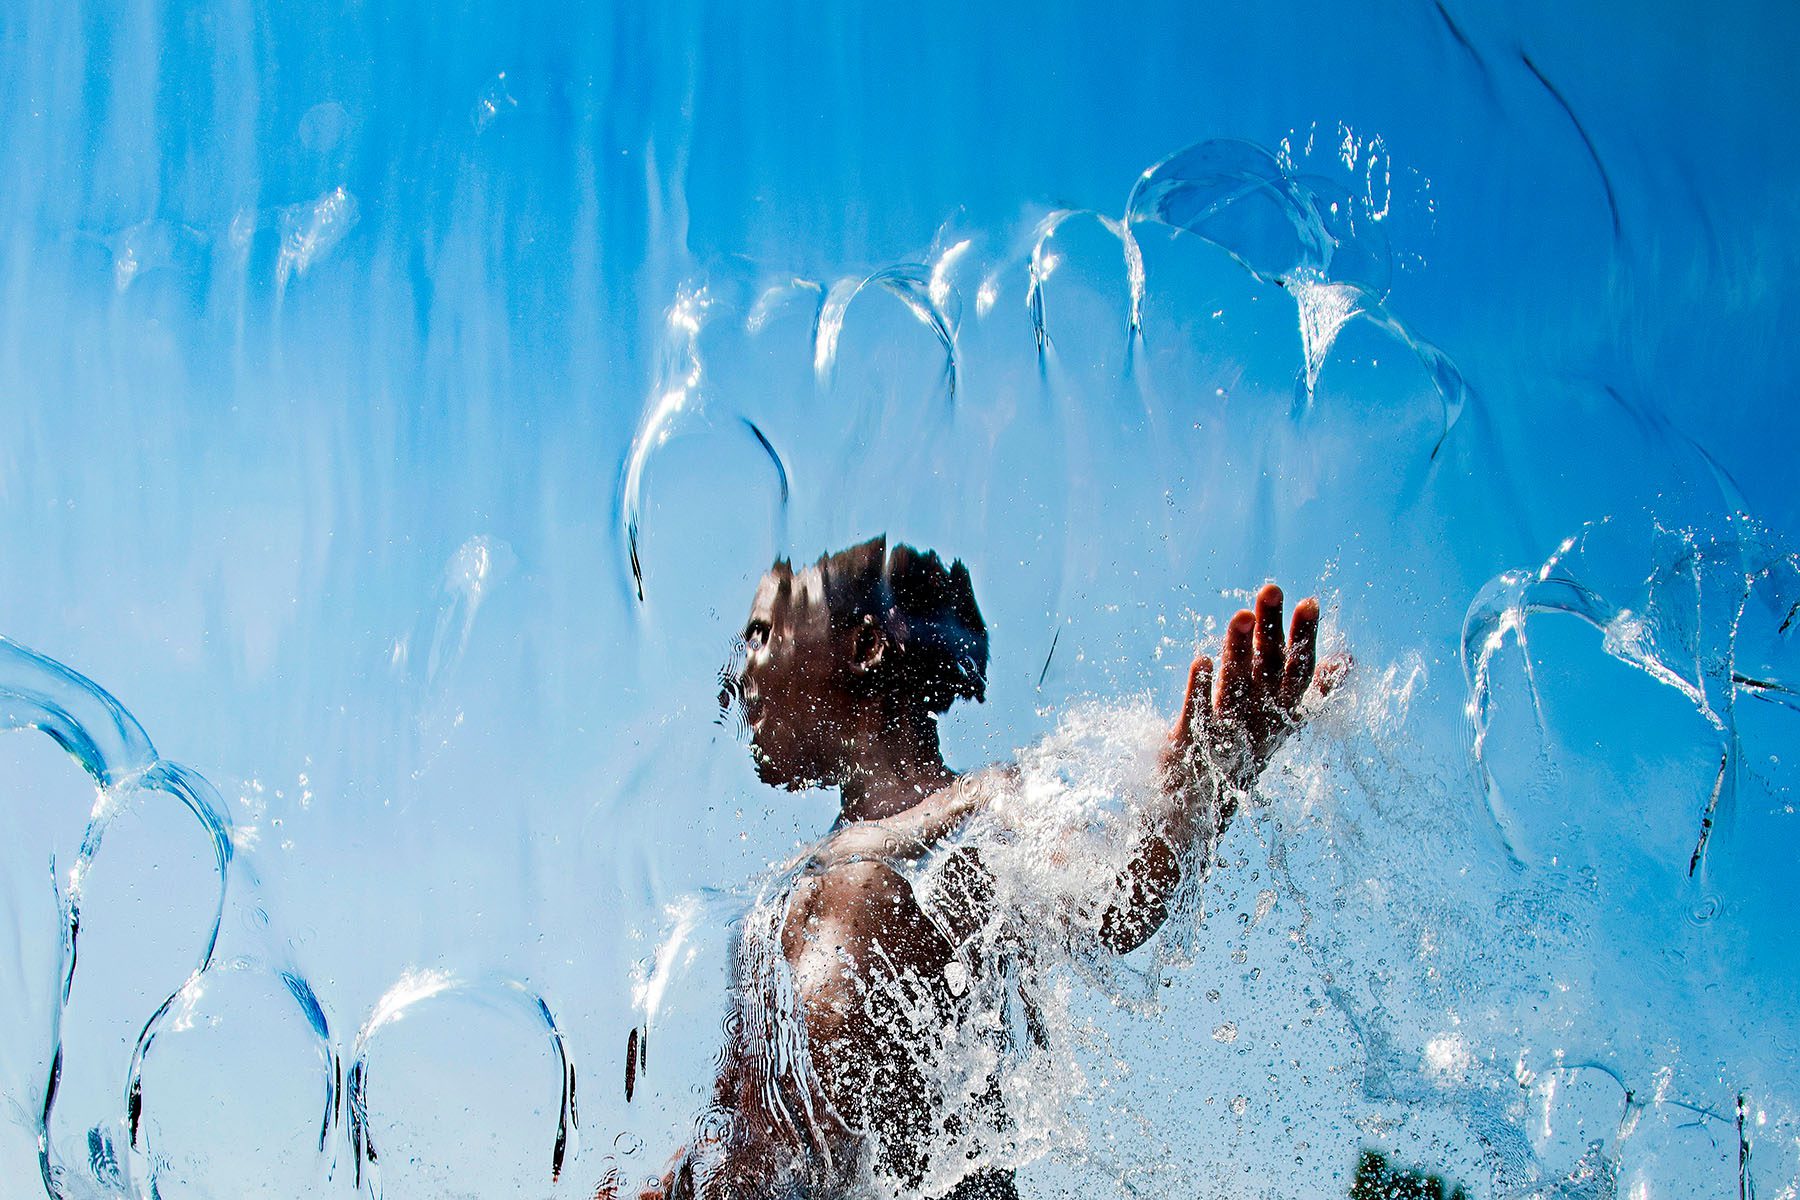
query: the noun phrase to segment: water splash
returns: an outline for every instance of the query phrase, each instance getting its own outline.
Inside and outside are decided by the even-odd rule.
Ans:
[[[1201,925],[1208,868],[1227,814],[1243,798],[1218,769],[1207,774],[1199,802],[1175,809],[1160,781],[1166,717],[1143,699],[1112,705],[1086,704],[1067,712],[1051,735],[1021,753],[1017,770],[1000,769],[964,780],[987,798],[973,820],[921,855],[892,842],[866,852],[904,876],[925,913],[956,949],[940,980],[891,961],[860,980],[864,1011],[883,1033],[888,1106],[909,1089],[930,1100],[890,1129],[891,1112],[851,1112],[834,1107],[824,1086],[784,934],[797,887],[811,872],[810,854],[771,876],[740,926],[733,1013],[727,1025],[728,1093],[696,1123],[695,1151],[686,1162],[701,1195],[732,1194],[749,1158],[757,1181],[788,1179],[876,1194],[946,1194],[974,1172],[1017,1169],[1054,1154],[1075,1154],[1082,1141],[1077,1109],[1098,1087],[1083,1070],[1081,1044],[1102,1035],[1080,1017],[1076,983],[1085,983],[1108,1003],[1149,1014],[1160,1008],[1164,968],[1191,963]],[[1163,831],[1185,866],[1148,964],[1123,961],[1109,938],[1109,897],[1118,896],[1148,826]],[[685,943],[688,909],[681,909],[645,982],[646,994]]]
[[[276,214],[279,245],[275,277],[278,294],[284,292],[292,277],[302,276],[340,244],[358,222],[361,213],[356,198],[343,186],[338,186],[313,200],[283,207]]]
[[[732,1006],[724,1019],[720,1065],[736,1077],[735,1096],[719,1096],[695,1118],[690,1151],[679,1169],[692,1196],[733,1195],[743,1180],[776,1194],[837,1171],[833,1148],[837,1116],[825,1106],[802,1015],[799,986],[782,945],[781,935],[798,869],[794,864],[766,882],[741,924],[733,961]]]
[[[75,861],[57,887],[61,924],[58,990],[50,1034],[51,1065],[37,1118],[40,1178],[51,1197],[68,1195],[70,1170],[51,1132],[65,1056],[61,1030],[76,976],[83,891],[110,824],[131,799],[159,794],[179,803],[197,822],[210,847],[218,883],[217,897],[193,972],[199,975],[210,963],[219,938],[233,855],[232,823],[212,786],[196,773],[160,758],[139,723],[104,689],[64,665],[0,637],[0,730],[40,730],[70,754],[100,789]],[[124,1094],[115,1113],[89,1130],[88,1172],[104,1185],[128,1186],[127,1167],[119,1161],[112,1129],[124,1127],[128,1104]]]
[[[466,980],[447,969],[407,971],[382,995],[356,1036],[347,1086],[348,1127],[357,1186],[379,1200],[381,1193],[378,1152],[369,1099],[373,1068],[382,1033],[434,999],[460,997],[492,1010],[519,1016],[548,1038],[558,1065],[557,1121],[550,1153],[550,1181],[559,1182],[566,1161],[578,1152],[578,1115],[575,1090],[575,1067],[564,1035],[545,999],[523,981],[495,976]]]

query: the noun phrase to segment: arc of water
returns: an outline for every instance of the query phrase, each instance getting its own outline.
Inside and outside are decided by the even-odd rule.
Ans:
[[[1681,550],[1656,566],[1643,582],[1647,592],[1646,612],[1640,613],[1609,598],[1584,579],[1571,561],[1611,518],[1590,522],[1563,542],[1537,572],[1509,571],[1490,581],[1476,596],[1465,615],[1460,650],[1467,696],[1465,712],[1471,731],[1471,756],[1481,790],[1516,862],[1528,857],[1522,834],[1485,759],[1486,742],[1493,715],[1493,662],[1509,636],[1518,644],[1539,737],[1544,736],[1544,716],[1530,658],[1526,623],[1532,615],[1555,612],[1573,615],[1602,633],[1604,652],[1684,695],[1718,742],[1718,766],[1699,815],[1699,828],[1686,870],[1690,878],[1699,871],[1719,809],[1733,799],[1740,756],[1734,704],[1738,690],[1784,703],[1791,690],[1742,675],[1737,664],[1737,639],[1757,582],[1769,576],[1772,548],[1755,549],[1740,537],[1703,540],[1693,533],[1653,527],[1658,537],[1674,540]],[[1683,612],[1682,621],[1691,621],[1681,663],[1672,662],[1654,627],[1664,593],[1677,586],[1692,597],[1692,613]],[[1730,594],[1723,598],[1725,621],[1719,646],[1707,634],[1708,564],[1729,555]]]
[[[1127,337],[1134,340],[1141,335],[1145,279],[1142,251],[1128,220],[1113,218],[1089,209],[1059,209],[1045,216],[1035,227],[1028,265],[1028,282],[1026,300],[1040,357],[1046,352],[1049,342],[1044,286],[1055,269],[1055,260],[1047,251],[1048,244],[1061,227],[1073,218],[1091,218],[1120,243],[1128,294]]]
[[[137,719],[99,685],[58,662],[0,636],[0,730],[36,729],[48,736],[71,755],[101,790],[64,889],[52,874],[60,915],[58,992],[50,1030],[52,1064],[44,1086],[37,1127],[40,1176],[49,1196],[64,1196],[64,1169],[56,1161],[50,1131],[63,1065],[62,1020],[71,996],[78,957],[82,887],[122,796],[128,790],[160,791],[175,796],[200,824],[211,845],[219,887],[210,927],[190,980],[212,962],[222,921],[232,859],[231,821],[213,787],[197,773],[161,759]],[[122,1113],[130,1111],[130,1073],[121,1091]]]
[[[132,1158],[131,1177],[139,1200],[155,1200],[159,1194],[154,1177],[155,1157],[147,1131],[142,1127],[142,1083],[144,1068],[165,1025],[198,1002],[207,980],[221,971],[273,971],[304,1017],[313,1036],[323,1072],[323,1104],[318,1137],[318,1151],[323,1156],[332,1144],[331,1135],[341,1110],[342,1062],[333,1044],[326,1011],[308,982],[294,970],[275,970],[258,961],[242,958],[222,963],[214,963],[190,976],[180,989],[161,1004],[145,1024],[134,1045],[127,1083],[128,1142]],[[325,1174],[328,1180],[335,1165],[335,1158],[327,1160]]]
[[[822,387],[829,387],[834,374],[839,341],[848,311],[854,299],[873,286],[896,296],[918,320],[934,333],[945,355],[943,375],[950,403],[955,404],[959,374],[954,317],[960,306],[955,289],[949,285],[947,274],[920,263],[902,263],[881,269],[864,276],[841,279],[826,292],[816,314],[813,339],[815,374]]]
[[[638,601],[644,601],[644,583],[639,544],[644,472],[652,452],[672,438],[679,419],[696,404],[702,377],[698,341],[706,313],[712,303],[705,287],[682,287],[665,316],[665,335],[657,372],[656,386],[626,458],[621,492],[620,505],[630,570]]]
[[[667,313],[665,339],[654,388],[625,460],[619,494],[619,515],[632,585],[639,603],[645,600],[642,548],[642,504],[647,467],[656,450],[673,440],[683,423],[702,410],[704,369],[698,342],[713,301],[704,287],[683,287]],[[785,543],[785,526],[790,498],[789,469],[769,437],[754,421],[740,417],[741,427],[750,435],[775,472],[778,493],[776,518],[778,546]],[[745,324],[752,333],[760,329],[776,302],[798,291],[818,289],[807,281],[797,279],[784,286],[767,290],[758,300]]]
[[[353,1158],[355,1185],[376,1200],[380,1198],[379,1156],[370,1127],[368,1103],[373,1048],[381,1030],[402,1018],[410,1009],[437,996],[464,995],[485,1002],[522,1008],[549,1038],[559,1066],[558,1122],[551,1153],[551,1181],[559,1181],[566,1160],[578,1152],[578,1119],[575,1066],[564,1035],[545,999],[523,981],[495,975],[468,981],[445,969],[406,972],[383,994],[355,1038],[346,1094],[349,1136]]]
[[[1304,363],[1296,382],[1296,412],[1310,409],[1319,376],[1336,336],[1351,319],[1363,316],[1407,346],[1416,356],[1438,394],[1442,411],[1441,433],[1429,456],[1435,460],[1470,400],[1471,390],[1445,352],[1410,331],[1385,303],[1386,246],[1362,246],[1369,232],[1358,229],[1356,200],[1327,201],[1319,190],[1330,182],[1291,174],[1276,157],[1252,143],[1218,138],[1179,150],[1143,171],[1128,195],[1123,226],[1157,222],[1220,247],[1256,279],[1285,288],[1296,302]],[[1361,268],[1343,261],[1362,254]]]

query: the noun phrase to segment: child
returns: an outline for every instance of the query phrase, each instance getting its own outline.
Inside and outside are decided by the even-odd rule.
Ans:
[[[946,766],[939,745],[937,720],[957,698],[984,699],[989,640],[965,567],[878,537],[797,571],[781,560],[762,578],[743,635],[747,658],[735,680],[760,779],[783,788],[836,787],[842,806],[832,829],[803,859],[775,904],[761,906],[744,930],[730,1038],[703,1131],[642,1198],[827,1196],[852,1189],[868,1170],[911,1195],[935,1179],[953,1200],[1014,1200],[1011,1172],[986,1167],[961,1176],[929,1156],[946,1128],[970,1144],[970,1125],[984,1121],[998,1138],[1008,1125],[995,1083],[967,1115],[934,1114],[934,1065],[970,1011],[968,957],[957,952],[988,920],[993,891],[976,846],[949,843],[1017,774],[1005,765],[960,777]],[[1087,901],[1100,949],[1125,954],[1160,928],[1184,869],[1178,846],[1218,835],[1276,746],[1298,721],[1303,698],[1330,688],[1338,665],[1315,672],[1317,601],[1302,600],[1284,637],[1281,591],[1271,584],[1228,625],[1215,689],[1213,660],[1196,657],[1177,719],[1160,754],[1162,796],[1113,887]],[[903,871],[935,852],[948,857],[929,896],[921,893]]]

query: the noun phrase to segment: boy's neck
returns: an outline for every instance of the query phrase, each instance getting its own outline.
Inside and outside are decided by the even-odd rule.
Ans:
[[[936,719],[926,714],[911,720],[888,722],[857,739],[849,773],[840,786],[840,822],[877,820],[905,811],[951,783],[957,775],[946,766],[940,749]]]

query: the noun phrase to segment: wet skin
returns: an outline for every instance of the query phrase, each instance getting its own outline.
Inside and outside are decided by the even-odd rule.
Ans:
[[[788,1098],[789,1112],[808,1106],[822,1116],[801,1139],[784,1136],[754,1066],[756,1046],[727,1046],[713,1098],[737,1128],[707,1195],[759,1196],[781,1166],[801,1155],[831,1185],[815,1159],[852,1163],[867,1132],[880,1132],[886,1169],[904,1181],[920,1173],[929,1117],[919,1045],[897,1045],[904,1023],[882,1005],[900,975],[922,980],[936,1010],[955,1021],[959,1006],[945,975],[961,941],[983,922],[984,874],[975,850],[950,864],[964,883],[928,912],[898,868],[932,851],[976,813],[1012,768],[998,767],[960,777],[944,766],[934,717],[914,698],[879,687],[882,667],[897,651],[877,621],[833,629],[816,571],[764,576],[745,627],[746,661],[739,682],[759,778],[781,788],[836,787],[842,796],[840,818],[806,858],[783,915],[778,940],[796,984],[819,1095]],[[1197,656],[1161,756],[1174,822],[1208,819],[1220,832],[1232,816],[1229,800],[1216,812],[1203,759],[1233,776],[1225,782],[1246,790],[1300,718],[1303,699],[1332,687],[1348,660],[1317,664],[1318,603],[1303,599],[1285,625],[1281,590],[1270,584],[1227,627],[1219,662]],[[1174,848],[1191,826],[1147,831],[1135,858],[1104,903],[1100,932],[1107,947],[1122,954],[1145,942],[1161,926],[1182,871]],[[951,1193],[958,1200],[1002,1200],[1016,1195],[1009,1174],[984,1171]],[[642,1200],[688,1195],[695,1187],[685,1151],[661,1183],[642,1192]]]

